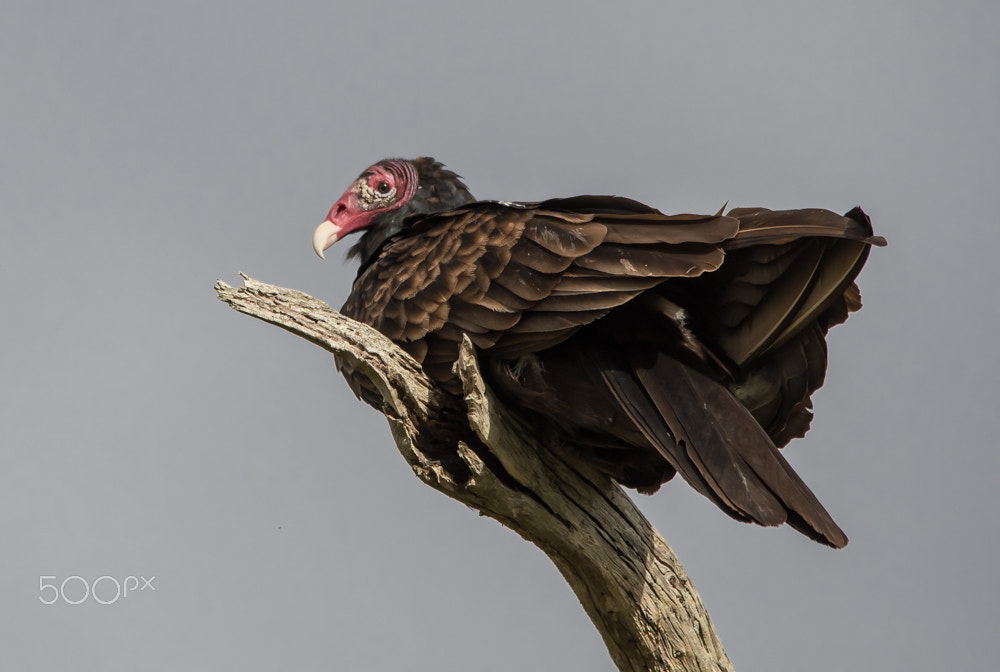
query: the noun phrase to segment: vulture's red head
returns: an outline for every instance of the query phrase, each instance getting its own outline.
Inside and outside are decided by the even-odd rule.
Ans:
[[[323,252],[341,238],[356,231],[364,231],[361,240],[350,249],[348,255],[366,261],[377,251],[384,241],[402,229],[406,218],[412,215],[450,210],[473,201],[473,197],[457,175],[432,158],[422,157],[413,160],[387,159],[374,164],[362,173],[331,208],[325,221],[316,228],[313,237],[313,248],[320,257],[324,257]]]

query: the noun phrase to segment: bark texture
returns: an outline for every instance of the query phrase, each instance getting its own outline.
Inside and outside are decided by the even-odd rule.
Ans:
[[[716,671],[732,669],[703,604],[672,550],[616,483],[555,447],[541,444],[537,435],[497,399],[483,381],[471,342],[463,342],[457,369],[463,388],[463,397],[449,394],[428,378],[413,359],[376,330],[346,318],[325,303],[299,291],[258,282],[244,275],[244,287],[234,288],[218,280],[218,297],[236,310],[281,327],[324,348],[369,379],[381,394],[384,412],[398,449],[421,481],[505,525],[544,551],[569,583],[601,635],[618,669],[625,671]]]

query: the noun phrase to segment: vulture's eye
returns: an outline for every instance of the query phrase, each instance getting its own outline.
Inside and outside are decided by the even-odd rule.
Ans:
[[[377,190],[379,193],[384,195],[389,193],[391,190],[391,185],[385,181],[380,181],[377,186]]]

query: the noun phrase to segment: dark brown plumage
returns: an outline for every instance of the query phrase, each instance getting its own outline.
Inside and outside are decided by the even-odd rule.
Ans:
[[[859,207],[842,216],[819,209],[782,211],[746,207],[711,216],[667,215],[633,200],[609,196],[585,196],[532,203],[476,202],[457,176],[430,158],[383,161],[366,170],[335,205],[313,238],[318,254],[348,232],[365,231],[351,251],[363,264],[343,313],[376,328],[414,356],[447,391],[461,392],[452,368],[463,333],[477,346],[490,385],[511,405],[537,417],[582,456],[625,485],[650,493],[676,473],[735,519],[773,526],[785,522],[817,541],[841,548],[848,540],[776,448],[805,433],[812,415],[810,397],[826,376],[826,331],[861,306],[855,281],[873,245],[884,245]]]

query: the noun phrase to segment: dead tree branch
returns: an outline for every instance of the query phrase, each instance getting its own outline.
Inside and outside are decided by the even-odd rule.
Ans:
[[[218,280],[218,297],[236,310],[281,327],[324,348],[369,379],[377,389],[396,444],[416,475],[428,485],[504,524],[544,551],[560,570],[600,632],[617,667],[624,671],[718,671],[732,668],[701,601],[676,556],[620,487],[603,475],[545,445],[493,396],[480,374],[474,348],[467,339],[457,367],[464,384],[464,400],[447,394],[428,378],[414,360],[379,333],[340,314],[326,304],[299,291],[262,283],[244,276],[244,286],[236,289]]]

